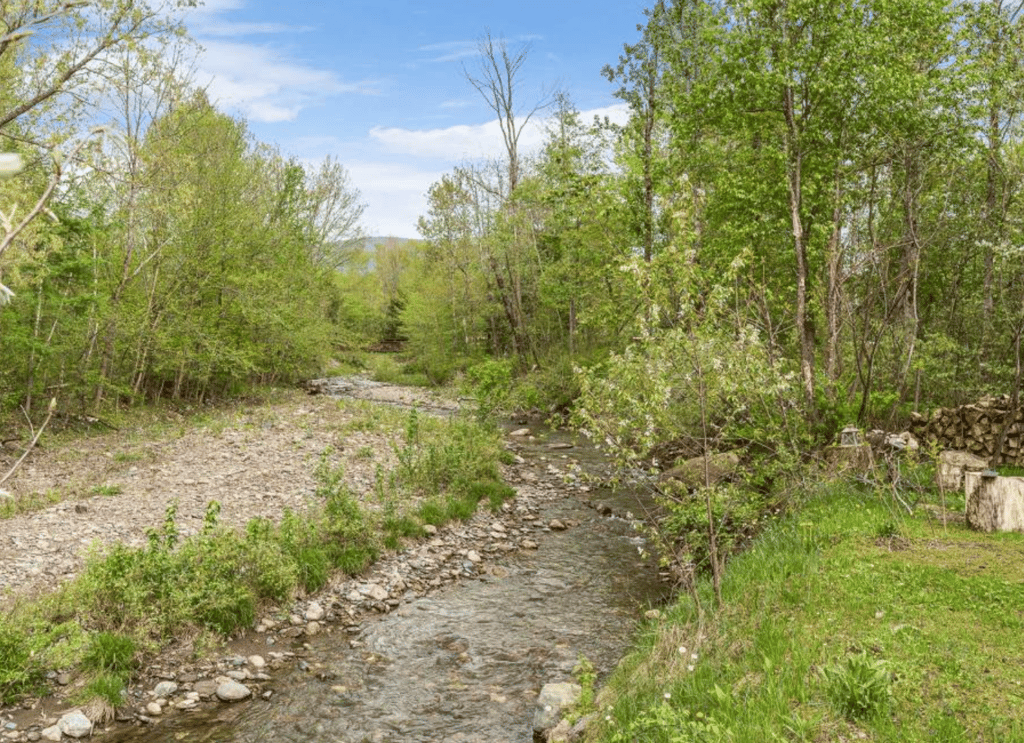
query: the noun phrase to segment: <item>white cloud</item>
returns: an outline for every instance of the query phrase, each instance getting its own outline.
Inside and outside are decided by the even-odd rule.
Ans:
[[[198,24],[194,28],[196,34],[202,36],[220,36],[227,37],[266,34],[293,33],[306,33],[316,29],[311,26],[294,26],[276,23],[242,22],[217,21]]]
[[[435,62],[449,62],[476,56],[478,53],[478,42],[474,41],[451,41],[425,45],[418,48],[419,51],[438,55],[433,57],[428,61]]]
[[[431,185],[442,178],[444,171],[403,164],[363,162],[345,165],[352,179],[352,183],[360,190],[367,207],[362,220],[364,228],[369,234],[413,238],[419,237],[415,226],[419,217],[426,213],[427,203],[426,194]]]
[[[454,163],[463,160],[501,156],[505,149],[497,119],[496,119],[484,124],[474,125],[460,125],[437,129],[414,130],[395,127],[374,127],[370,132],[370,137],[386,148],[391,153],[444,159]],[[521,135],[519,142],[520,153],[529,153],[539,149],[545,138],[545,119],[535,117],[528,122]],[[588,123],[596,116],[603,118],[607,117],[614,123],[623,124],[628,118],[628,109],[624,103],[580,112],[581,120]]]
[[[305,106],[330,96],[346,94],[377,94],[371,81],[350,83],[342,80],[333,71],[318,69],[288,57],[282,52],[271,47],[244,43],[204,40],[198,80],[208,80],[211,99],[221,105],[239,110],[249,119],[260,122],[275,122],[293,120]]]

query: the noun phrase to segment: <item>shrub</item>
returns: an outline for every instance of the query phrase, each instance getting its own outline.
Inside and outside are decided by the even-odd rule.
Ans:
[[[9,626],[0,618],[0,703],[7,704],[13,702],[22,695],[33,691],[41,685],[43,677],[43,671],[33,656],[28,637]]]

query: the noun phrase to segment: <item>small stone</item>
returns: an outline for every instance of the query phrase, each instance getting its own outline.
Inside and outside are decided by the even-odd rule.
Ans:
[[[431,524],[425,524],[422,528],[424,533],[429,536],[433,536],[437,534],[437,527]]]
[[[538,544],[534,540],[527,539],[522,542],[523,549],[530,550],[535,550],[538,548]]]
[[[235,681],[232,680],[221,683],[216,690],[216,696],[223,701],[228,702],[238,701],[247,698],[251,695],[251,690],[247,687]]]
[[[661,619],[662,613],[657,609],[651,609],[646,611],[644,615],[647,620],[654,621]]]
[[[506,527],[500,522],[496,521],[491,524],[490,529],[496,532],[506,532]]]
[[[156,685],[153,691],[154,696],[159,697],[168,697],[174,694],[179,688],[177,683],[170,681],[163,681]]]
[[[323,619],[326,613],[323,607],[317,602],[312,602],[307,608],[304,616],[307,621],[319,621]]]
[[[198,681],[194,686],[194,692],[204,699],[209,699],[215,695],[219,685],[218,682],[211,680]]]
[[[42,738],[40,731],[36,730],[31,730],[26,735],[26,740],[32,743],[38,741]]]
[[[56,677],[56,681],[59,685],[63,686],[67,686],[71,682],[72,678],[71,674],[65,672],[60,674]]]
[[[162,713],[162,706],[154,702],[149,702],[146,706],[146,711],[148,715],[153,716],[160,716]]]
[[[57,742],[62,739],[62,732],[58,724],[42,729],[41,734],[43,740]]]
[[[199,700],[186,698],[178,701],[173,705],[175,708],[183,711],[193,709],[199,705]]]
[[[469,550],[466,555],[467,560],[472,563],[478,563],[482,561],[482,559],[478,552],[474,550]]]
[[[296,614],[291,614],[289,617],[289,621],[292,626],[301,626],[304,622],[303,618]]]
[[[252,655],[248,657],[248,661],[250,665],[257,669],[263,669],[266,665],[266,661],[262,656],[258,655]]]
[[[509,436],[514,437],[524,437],[529,436],[531,432],[529,428],[521,428],[513,431],[509,433]]]
[[[313,636],[319,634],[321,630],[321,626],[319,622],[311,621],[306,624],[305,629],[305,634],[309,636]]]
[[[567,527],[565,523],[558,519],[553,519],[548,523],[548,528],[554,531],[563,531],[567,529]]]
[[[80,738],[85,737],[91,734],[93,729],[93,723],[79,710],[74,710],[71,712],[67,713],[61,717],[57,724],[61,732],[70,737],[75,738]]]
[[[249,672],[243,669],[241,670],[233,670],[227,671],[225,675],[229,678],[236,681],[242,681],[247,680],[250,676]]]

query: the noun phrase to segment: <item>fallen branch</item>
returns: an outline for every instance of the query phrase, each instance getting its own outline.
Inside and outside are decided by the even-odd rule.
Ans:
[[[53,415],[56,405],[56,398],[51,398],[46,418],[43,423],[35,434],[32,440],[21,456],[4,476],[0,480],[0,485],[6,482],[16,471],[34,448]]]

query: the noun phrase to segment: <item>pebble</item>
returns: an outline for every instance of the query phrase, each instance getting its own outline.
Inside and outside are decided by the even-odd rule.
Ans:
[[[155,702],[149,702],[146,706],[146,711],[148,715],[153,716],[160,716],[162,713],[162,709],[161,705]]]
[[[153,694],[157,697],[168,697],[174,694],[179,688],[177,683],[170,681],[162,681],[154,687]]]
[[[216,690],[216,696],[221,700],[227,702],[238,701],[247,698],[251,695],[251,690],[244,685],[232,680],[221,683]]]
[[[320,621],[325,617],[326,613],[323,607],[317,602],[312,602],[307,608],[304,615],[307,621]]]
[[[252,655],[248,657],[248,663],[257,669],[263,669],[266,665],[266,660],[262,656],[258,655]]]

